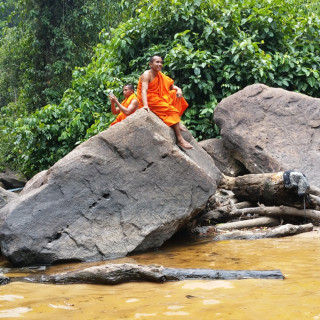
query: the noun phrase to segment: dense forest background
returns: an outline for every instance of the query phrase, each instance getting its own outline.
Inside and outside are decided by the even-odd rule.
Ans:
[[[129,82],[136,83],[141,73],[148,68],[148,58],[155,54],[161,55],[165,61],[164,72],[171,76],[182,89],[190,105],[182,120],[195,137],[200,140],[219,136],[219,129],[213,121],[214,107],[224,98],[250,84],[259,83],[295,91],[319,98],[320,36],[319,2],[315,1],[287,0],[256,0],[127,0],[0,0],[0,166],[18,170],[29,178],[34,174],[49,167],[69,152],[78,144],[108,127],[115,117],[111,113],[107,93],[111,88],[120,98],[122,85]]]

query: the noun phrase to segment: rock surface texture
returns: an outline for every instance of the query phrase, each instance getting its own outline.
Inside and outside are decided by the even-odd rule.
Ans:
[[[215,121],[221,129],[221,136],[225,146],[235,158],[245,165],[250,173],[261,173],[294,170],[304,173],[311,184],[320,187],[320,99],[312,98],[302,94],[291,92],[281,89],[273,88],[260,84],[253,84],[222,100],[215,109]]]
[[[235,176],[242,175],[248,173],[245,167],[239,161],[232,157],[228,149],[226,149],[223,143],[222,139],[210,139],[199,142],[200,146],[212,157],[218,169],[224,174],[228,176]]]
[[[48,264],[69,261],[88,261],[103,260],[126,256],[130,253],[159,247],[204,208],[210,196],[214,194],[221,176],[212,159],[197,143],[188,131],[183,133],[185,139],[195,146],[194,150],[182,151],[175,143],[175,136],[172,129],[168,127],[156,116],[151,112],[141,109],[120,123],[81,144],[48,170],[40,173],[30,180],[18,198],[7,205],[0,212],[6,218],[0,229],[1,251],[15,265]]]

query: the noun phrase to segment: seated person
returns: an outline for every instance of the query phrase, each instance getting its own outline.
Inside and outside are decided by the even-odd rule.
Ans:
[[[136,111],[139,107],[139,103],[136,96],[134,92],[134,86],[131,84],[126,84],[123,88],[123,92],[125,99],[120,103],[115,95],[112,92],[109,96],[109,98],[111,102],[111,110],[113,114],[118,115],[116,119],[112,122],[110,126],[111,126],[122,121],[123,120],[128,116]]]
[[[153,112],[165,123],[173,128],[176,135],[178,147],[179,146],[186,149],[194,149],[194,147],[182,137],[181,130],[185,130],[180,123],[180,118],[188,105],[182,95],[182,91],[179,87],[175,86],[173,80],[161,72],[163,63],[161,57],[157,56],[151,57],[149,62],[150,70],[145,71],[141,76],[138,83],[137,91],[137,95],[140,105],[147,109],[149,109]]]

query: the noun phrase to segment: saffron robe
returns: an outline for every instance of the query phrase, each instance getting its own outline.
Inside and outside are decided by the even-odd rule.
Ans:
[[[161,72],[159,72],[152,82],[149,83],[147,93],[147,100],[149,109],[157,115],[164,122],[169,126],[171,126],[179,122],[180,122],[180,118],[188,106],[188,104],[184,98],[176,98],[176,90],[169,90],[170,86],[174,84],[174,81],[169,77],[165,75]],[[137,90],[137,94],[138,100],[141,106],[143,105],[141,92],[142,86],[141,77],[138,83]]]
[[[135,93],[132,93],[128,98],[124,99],[121,103],[121,105],[127,108],[128,108],[133,99],[137,99],[137,95],[136,97]],[[111,124],[110,126],[111,126],[122,121],[123,120],[128,116],[121,111],[120,112],[116,118]],[[136,110],[131,113],[132,115]]]

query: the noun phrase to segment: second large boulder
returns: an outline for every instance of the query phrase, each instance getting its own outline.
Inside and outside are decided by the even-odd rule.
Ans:
[[[320,187],[320,99],[310,97],[305,95],[276,88],[272,88],[262,84],[254,84],[222,100],[215,110],[215,122],[219,125],[224,146],[229,150],[233,157],[241,162],[247,168],[250,173],[259,173],[285,171],[292,169],[304,173],[312,185]]]

